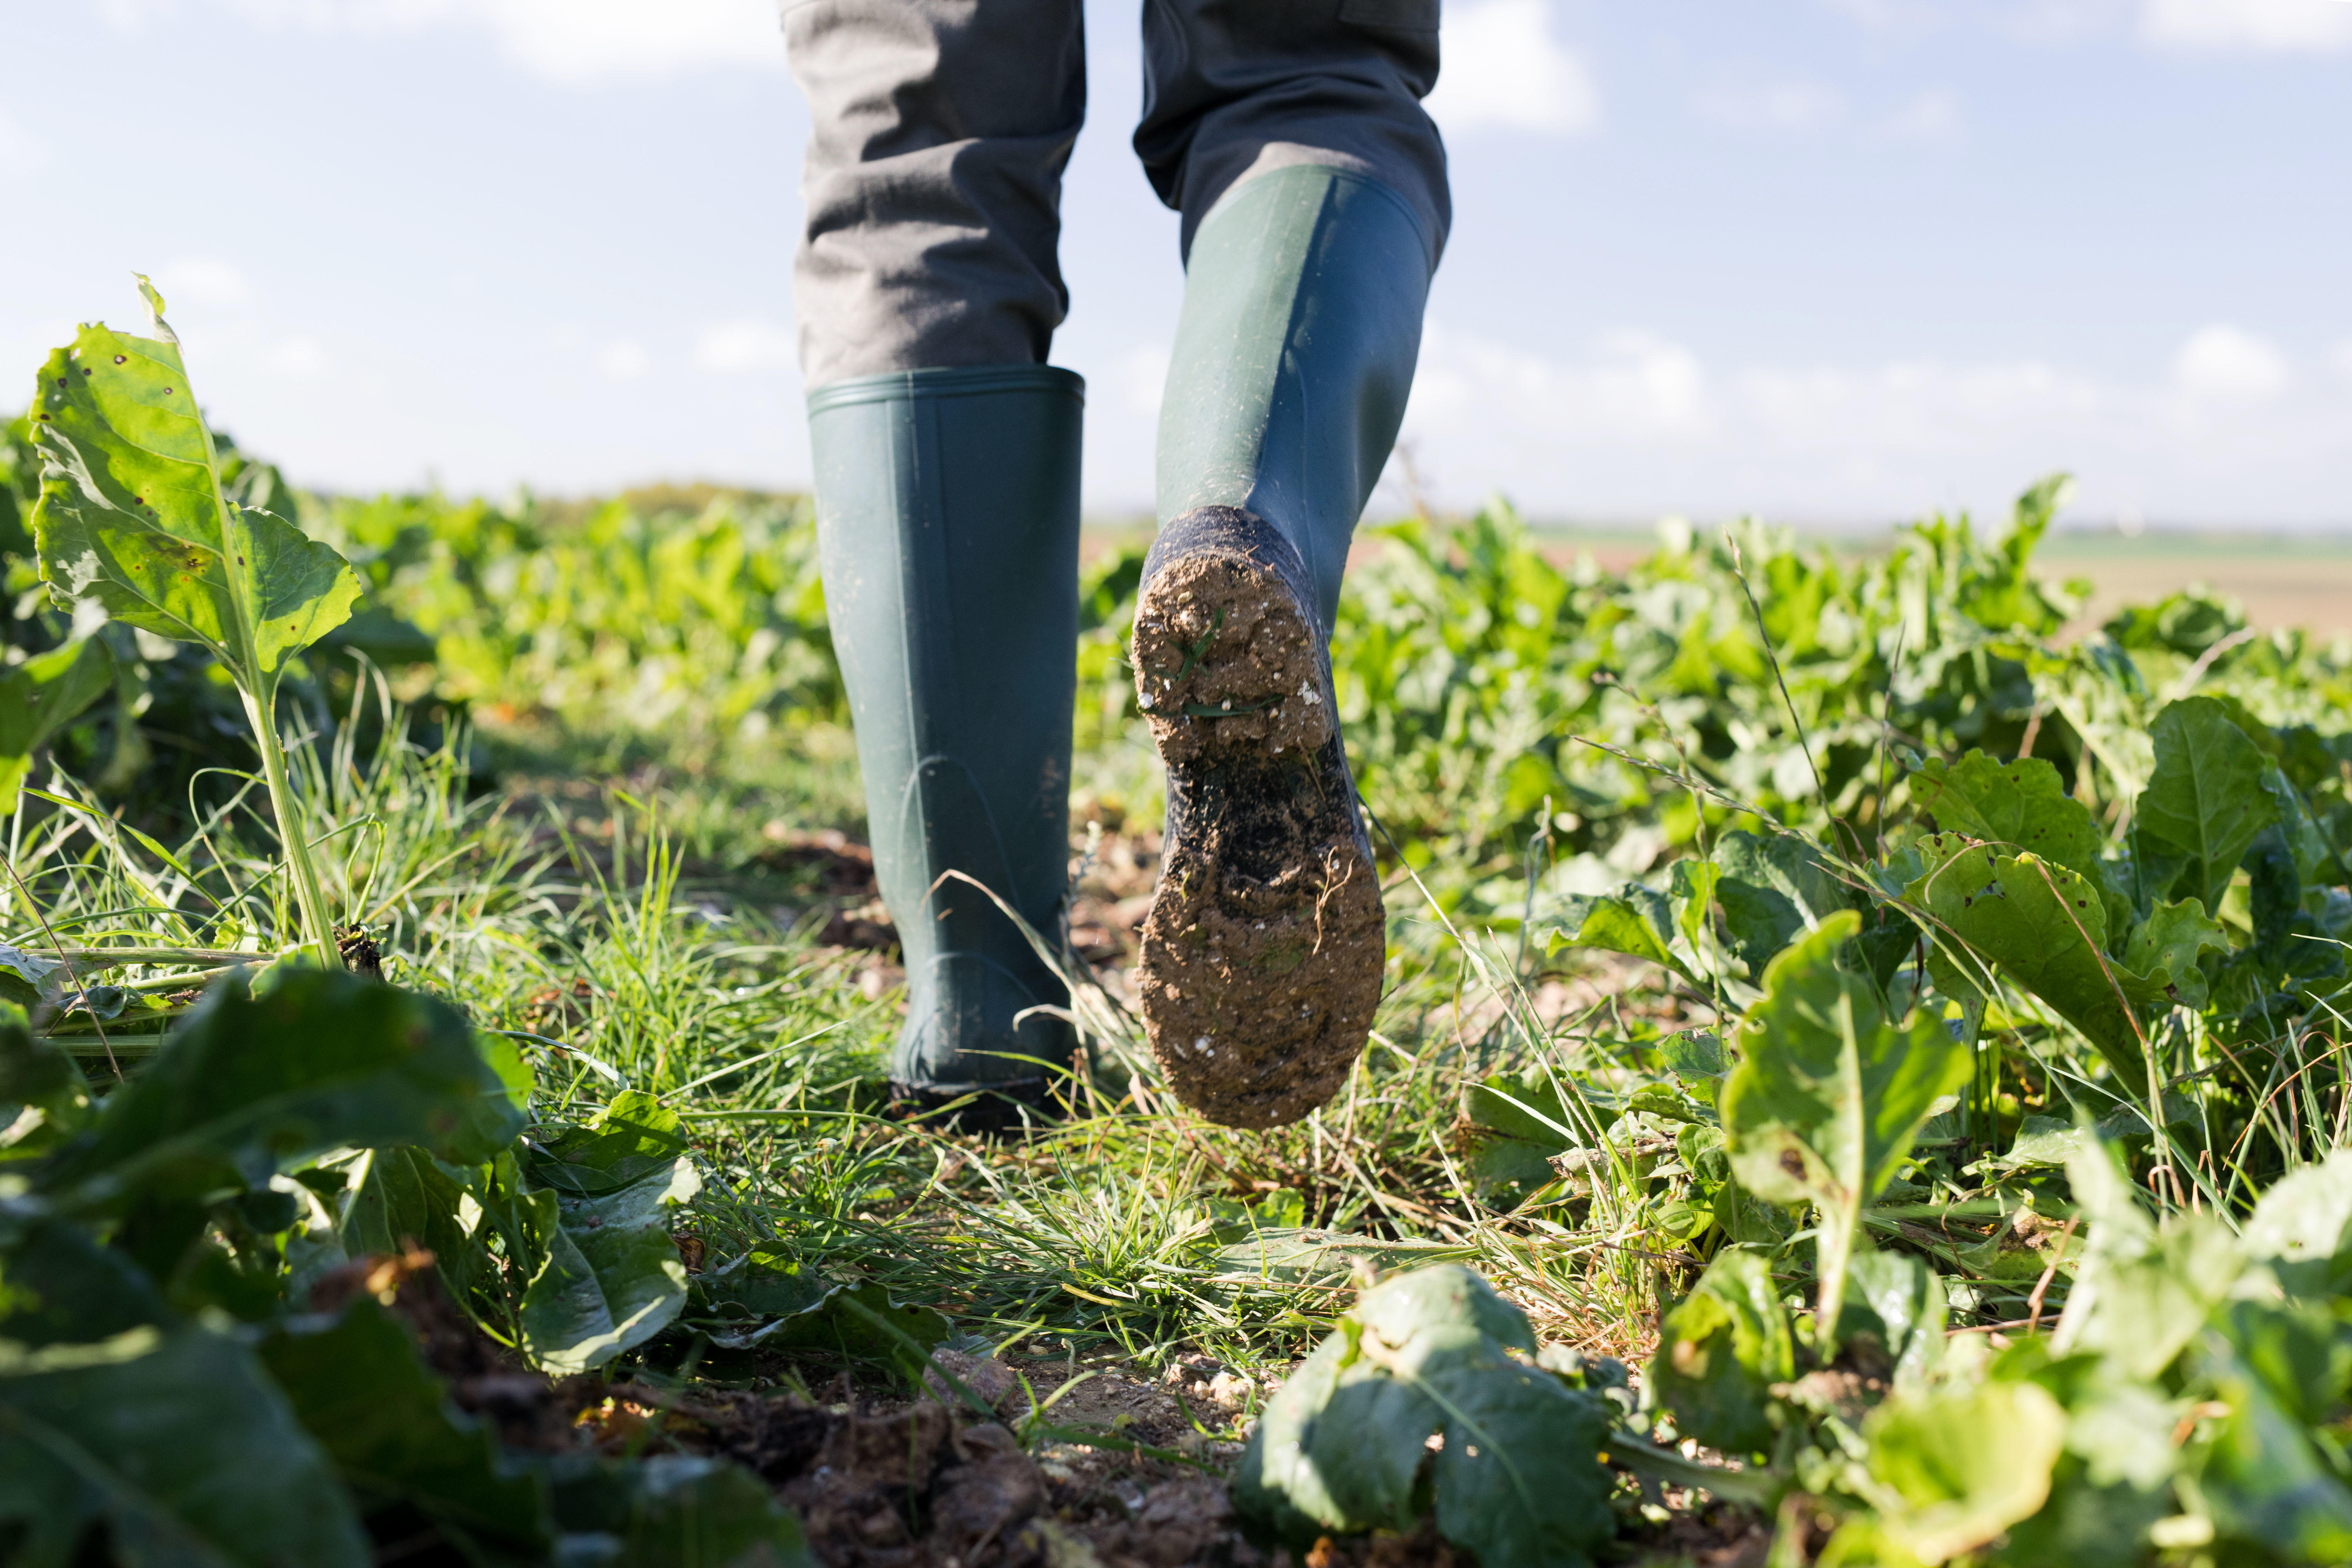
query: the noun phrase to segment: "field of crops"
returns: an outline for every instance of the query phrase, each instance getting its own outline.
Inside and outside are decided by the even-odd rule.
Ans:
[[[1997,523],[1937,517],[1839,555],[1755,524],[1705,538],[1675,525],[1622,574],[1555,562],[1507,510],[1391,524],[1349,582],[1334,673],[1391,910],[1387,988],[1370,1047],[1340,1096],[1297,1127],[1239,1132],[1194,1121],[1165,1093],[1129,1008],[1128,973],[1158,860],[1159,773],[1122,657],[1141,552],[1105,548],[1086,576],[1066,969],[1087,1051],[1058,1121],[991,1142],[891,1117],[880,1070],[903,976],[874,885],[806,507],[792,498],[668,489],[585,504],[303,495],[200,422],[174,343],[93,329],[53,357],[0,451],[7,654],[0,690],[0,1560],[10,1563],[1251,1564],[2246,1564],[2352,1562],[2352,1088],[2342,1056],[2352,994],[2352,645],[2249,627],[2228,601],[2178,592],[2074,635],[2093,586],[2035,571],[2061,486],[2036,485]]]

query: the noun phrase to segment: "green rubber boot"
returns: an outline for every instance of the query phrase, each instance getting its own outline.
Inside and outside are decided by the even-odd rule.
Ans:
[[[1133,638],[1139,697],[1169,773],[1162,877],[1144,927],[1137,990],[1155,1054],[1181,1098],[1213,1121],[1264,1127],[1300,1119],[1337,1091],[1362,1049],[1381,994],[1386,925],[1368,833],[1339,737],[1328,652],[1351,532],[1394,443],[1410,389],[1435,248],[1403,200],[1373,179],[1328,167],[1294,165],[1236,185],[1199,226],[1189,258],[1185,298],[1158,436],[1160,531],[1147,559]]]
[[[1061,940],[1068,860],[1067,806],[1077,613],[1076,586],[1083,381],[1072,372],[1037,364],[913,371],[835,382],[809,398],[821,563],[831,630],[852,708],[877,879],[900,935],[908,978],[908,1016],[889,1062],[891,1080],[903,1098],[930,1108],[981,1091],[957,1119],[968,1128],[1006,1124],[1050,1103],[1055,1072],[1070,1064],[1076,1040],[1066,1021],[1067,990],[986,892],[942,874],[960,871],[986,886],[1050,942]]]

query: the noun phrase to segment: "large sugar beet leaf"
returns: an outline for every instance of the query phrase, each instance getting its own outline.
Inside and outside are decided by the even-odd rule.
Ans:
[[[37,749],[110,689],[113,679],[113,662],[102,639],[86,636],[15,665],[0,667],[0,813],[13,812]]]
[[[115,1545],[113,1560],[139,1563],[364,1568],[373,1555],[332,1468],[248,1350],[226,1336],[190,1327],[169,1333],[141,1328],[100,1343],[55,1345],[36,1352],[0,1342],[0,1539],[23,1530],[9,1561],[37,1568],[65,1568],[86,1528],[102,1521]]]
[[[1765,994],[1746,1015],[1738,1030],[1745,1058],[1725,1083],[1720,1108],[1731,1164],[1743,1186],[1770,1202],[1812,1202],[1822,1215],[1817,1241],[1821,1298],[1816,1327],[1824,1352],[1833,1342],[1848,1260],[1862,1209],[1901,1163],[1935,1101],[1967,1081],[1971,1053],[1922,1008],[1906,1027],[1887,1021],[1875,987],[1866,977],[1838,966],[1838,952],[1859,930],[1859,915],[1839,911],[1774,960],[1765,973]]]
[[[113,617],[158,636],[203,643],[223,659],[248,692],[268,689],[289,658],[346,620],[362,592],[358,578],[339,553],[268,512],[242,510],[223,494],[220,459],[189,384],[177,340],[162,322],[163,301],[142,280],[161,337],[145,338],[85,324],[71,347],[55,351],[43,367],[32,416],[34,440],[45,462],[43,490],[32,520],[45,576],[61,602],[95,598]]]
[[[422,1363],[406,1328],[364,1295],[331,1321],[297,1318],[263,1341],[258,1353],[303,1426],[328,1454],[368,1516],[401,1510],[423,1515],[476,1562],[500,1553],[534,1558],[551,1544],[546,1489],[537,1479],[501,1468],[491,1431],[453,1412],[440,1381]]]
[[[2013,853],[2030,853],[2085,878],[2093,878],[2102,835],[2086,807],[2068,795],[2055,766],[2040,758],[2021,758],[2003,764],[1973,749],[1956,764],[1931,758],[1912,787],[1915,804],[1933,816],[1940,828],[1995,844]]]
[[[2134,828],[2145,895],[2155,899],[2176,893],[2200,900],[2210,912],[2218,914],[2221,894],[2256,836],[2277,819],[2277,805],[2264,784],[2266,757],[2221,703],[2208,698],[2188,698],[2167,706],[2151,726],[2157,765],[2135,808]]]
[[[1433,1500],[1441,1533],[1497,1568],[1530,1564],[1580,1564],[1611,1532],[1609,1474],[1597,1460],[1608,1420],[1599,1402],[1507,1353],[1535,1351],[1526,1318],[1467,1269],[1446,1264],[1394,1277],[1371,1289],[1276,1394],[1246,1451],[1234,1490],[1237,1508],[1302,1547],[1324,1532],[1406,1527]],[[1428,1454],[1432,1436],[1442,1437],[1434,1462]]]
[[[625,1092],[590,1127],[553,1139],[559,1158],[533,1162],[534,1179],[560,1171],[565,1184],[531,1194],[546,1259],[526,1293],[523,1308],[524,1347],[536,1363],[565,1373],[594,1367],[658,1332],[679,1315],[689,1295],[685,1268],[670,1232],[674,1209],[699,1191],[699,1177],[684,1152],[685,1141],[677,1116],[648,1096]]]
[[[2145,1072],[2137,1012],[2166,1001],[2162,981],[2133,972],[2105,954],[2106,929],[2104,901],[2092,885],[2075,873],[2031,855],[2013,856],[1956,833],[1924,838],[1919,847],[1927,869],[1906,891],[1911,902],[1927,912],[1942,934],[2042,1000],[2079,1030],[2133,1083]],[[1975,987],[1969,966],[1939,952],[1937,975],[1945,985]]]
[[[415,1144],[460,1162],[485,1159],[520,1132],[524,1117],[513,1088],[487,1058],[464,1016],[437,999],[347,974],[297,969],[266,995],[253,998],[235,977],[218,984],[146,1072],[110,1096],[89,1140],[64,1152],[37,1181],[68,1208],[100,1210],[159,1185],[191,1194],[239,1180],[257,1187],[273,1173],[331,1148]]]
[[[321,963],[340,968],[333,922],[311,855],[275,722],[275,695],[289,658],[347,620],[363,590],[342,556],[270,512],[239,506],[225,487],[222,459],[190,386],[178,340],[163,319],[163,301],[142,276],[139,280],[157,335],[145,338],[85,324],[71,346],[52,352],[41,371],[29,416],[32,439],[43,460],[42,489],[31,520],[42,577],[60,605],[95,604],[113,618],[153,635],[202,644],[221,660],[244,699],[307,932]]]

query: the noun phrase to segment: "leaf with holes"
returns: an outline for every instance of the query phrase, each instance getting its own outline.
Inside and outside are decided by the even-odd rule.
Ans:
[[[1957,764],[1929,758],[1911,788],[1914,804],[1934,816],[1939,828],[1991,843],[2013,853],[2031,853],[2086,878],[2094,877],[2102,834],[2086,807],[2068,795],[2055,766],[2040,758],[2022,758],[2003,763],[1972,749]]]
[[[1913,905],[1926,911],[1942,936],[2038,996],[2084,1034],[2132,1083],[2145,1076],[2137,1014],[2168,1003],[2162,984],[2105,956],[2106,916],[2099,892],[2079,875],[2032,855],[2011,856],[1957,834],[1929,836],[1919,846],[1927,869],[1906,891]],[[1967,965],[1940,949],[1930,963],[1939,985],[1963,995],[1975,994],[1979,984]]]
[[[91,601],[118,621],[155,636],[201,644],[223,663],[243,696],[309,936],[323,963],[340,967],[331,921],[274,722],[277,689],[289,659],[347,619],[362,593],[359,579],[339,552],[268,511],[240,507],[225,489],[223,459],[190,386],[177,337],[164,321],[162,297],[141,277],[156,337],[141,337],[85,324],[71,346],[53,351],[41,370],[30,415],[33,440],[43,460],[41,494],[31,519],[42,577],[61,606]]]

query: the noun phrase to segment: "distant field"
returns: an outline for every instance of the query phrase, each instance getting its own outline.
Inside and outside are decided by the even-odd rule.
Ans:
[[[2240,602],[2252,625],[2263,631],[2297,626],[2325,636],[2352,635],[2352,538],[2170,534],[2126,536],[2055,533],[2036,552],[2035,563],[2043,575],[2063,581],[2086,577],[2095,585],[2093,598],[2078,626],[2096,626],[2126,604],[2151,602],[2196,582]],[[1656,548],[1654,538],[1629,531],[1591,532],[1544,530],[1547,555],[1563,563],[1588,550],[1604,569],[1620,571]],[[1862,552],[1875,541],[1851,535],[1834,541],[1840,549]]]
[[[2167,533],[2128,538],[2115,534],[2053,534],[2035,553],[2035,563],[2043,575],[2062,581],[2086,577],[2095,584],[2094,596],[2078,627],[2096,626],[2126,604],[2150,602],[2197,582],[2239,601],[2258,630],[2299,626],[2324,636],[2352,636],[2352,535],[2305,537]],[[1545,556],[1563,565],[1587,551],[1604,570],[1619,572],[1658,548],[1654,534],[1634,530],[1590,531],[1538,527]],[[1087,526],[1084,552],[1089,559],[1101,549],[1150,542],[1149,522]],[[1832,542],[1841,552],[1863,552],[1886,536],[1838,535]],[[1378,541],[1360,538],[1355,555],[1359,560],[1378,551]]]
[[[2296,626],[2326,636],[2352,635],[2352,540],[2201,536],[2061,536],[2048,542],[2035,558],[2050,574],[2063,578],[2088,577],[2097,588],[2084,622],[2095,626],[2124,603],[2149,601],[2196,581],[2241,602],[2252,624],[2263,631]]]

